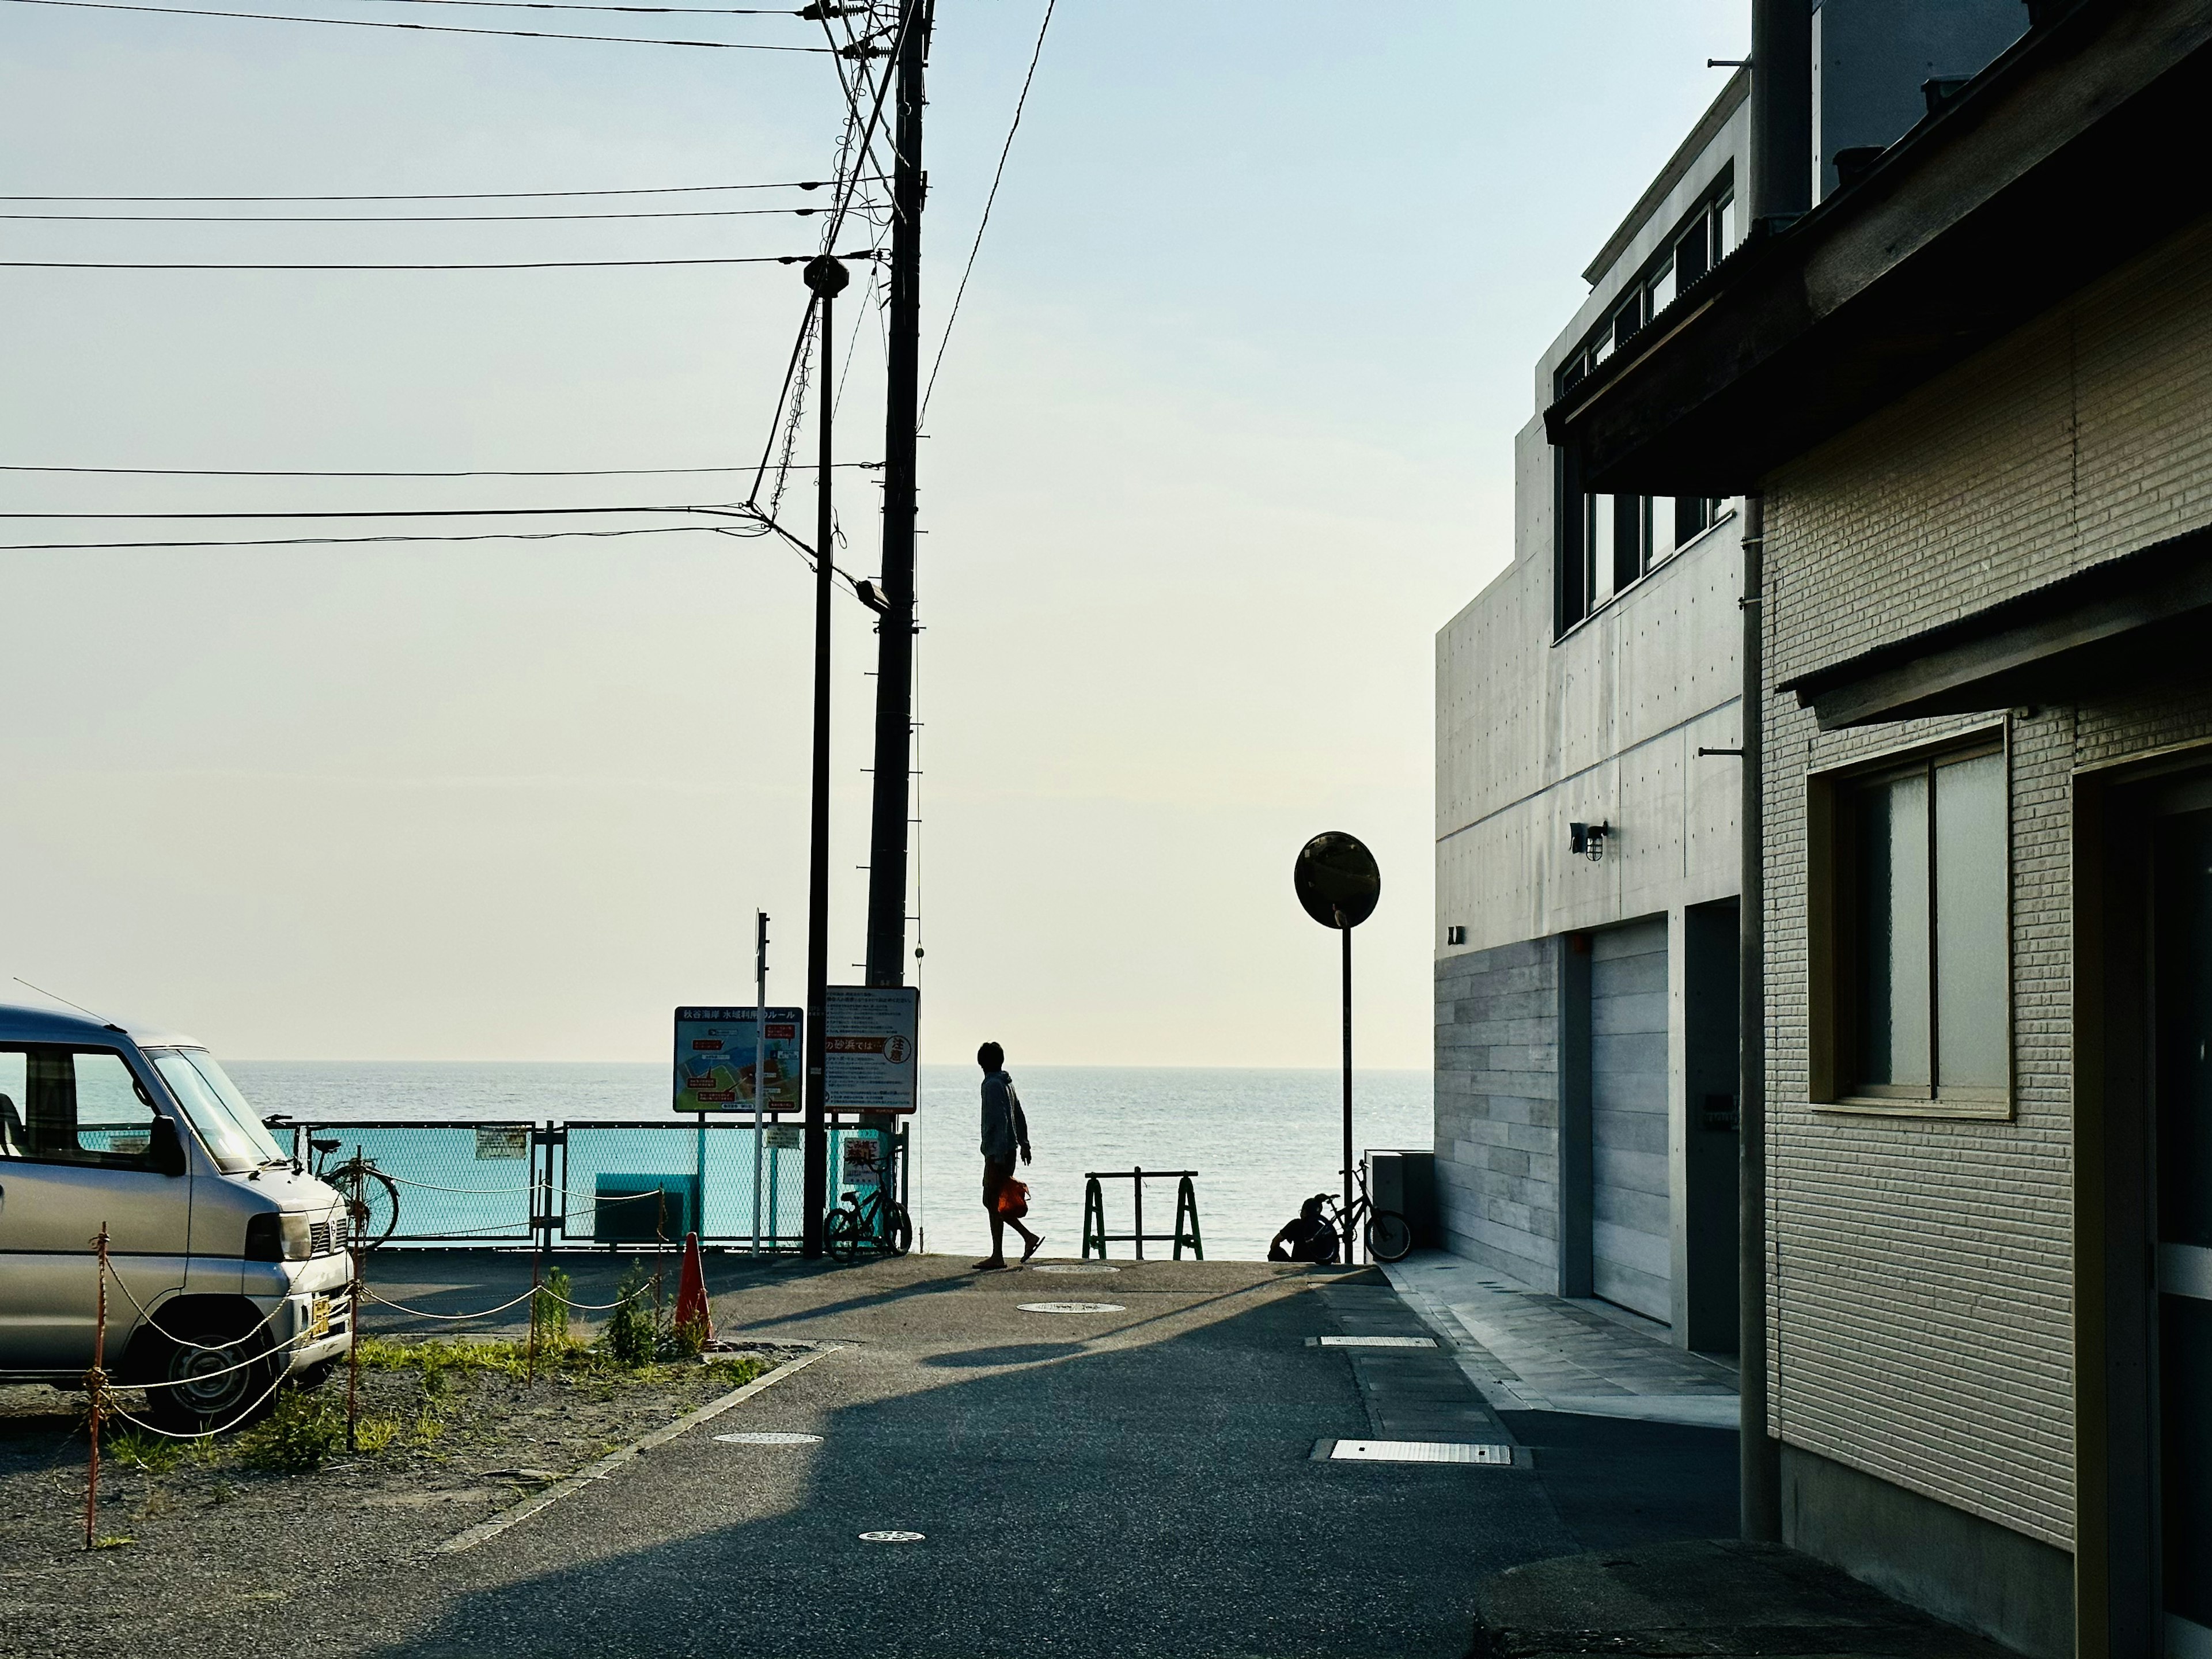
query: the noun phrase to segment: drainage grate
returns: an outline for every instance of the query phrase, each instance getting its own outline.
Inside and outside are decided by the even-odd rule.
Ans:
[[[1043,1302],[1040,1303],[1018,1304],[1021,1311],[1048,1314],[1103,1314],[1127,1310],[1122,1304],[1075,1302]]]
[[[820,1443],[822,1437],[811,1433],[778,1431],[747,1431],[714,1435],[713,1439],[720,1443],[783,1446]]]
[[[1510,1467],[1514,1462],[1514,1449],[1508,1445],[1440,1442],[1338,1439],[1327,1453],[1327,1461],[1359,1461],[1401,1463],[1457,1464]]]
[[[1326,1336],[1307,1339],[1308,1345],[1328,1348],[1371,1348],[1434,1350],[1437,1346],[1435,1339],[1429,1337],[1374,1335],[1352,1335],[1349,1336]]]

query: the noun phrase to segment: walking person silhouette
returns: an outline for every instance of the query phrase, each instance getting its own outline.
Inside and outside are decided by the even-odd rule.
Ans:
[[[1020,1218],[1026,1213],[1026,1187],[1014,1180],[1017,1152],[1023,1164],[1032,1160],[1028,1129],[1014,1082],[1004,1069],[1004,1049],[995,1042],[985,1042],[978,1050],[977,1061],[984,1074],[981,1085],[981,1154],[984,1160],[982,1197],[990,1221],[993,1249],[990,1257],[975,1264],[976,1271],[1005,1269],[1003,1230],[1010,1224],[1025,1242],[1021,1261],[1029,1262],[1044,1242],[1042,1235],[1028,1230]]]

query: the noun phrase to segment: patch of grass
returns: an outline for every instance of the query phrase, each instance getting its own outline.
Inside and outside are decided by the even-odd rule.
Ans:
[[[564,1267],[554,1267],[547,1274],[543,1286],[534,1294],[533,1304],[540,1343],[557,1348],[569,1345],[568,1303],[573,1294],[573,1280]]]
[[[736,1387],[750,1382],[763,1374],[767,1367],[763,1360],[752,1356],[709,1357],[706,1367],[717,1380]]]
[[[135,1546],[137,1541],[134,1535],[111,1535],[97,1537],[94,1545],[94,1549],[103,1550]]]
[[[321,1394],[281,1390],[269,1415],[241,1436],[237,1444],[240,1459],[246,1466],[269,1472],[291,1474],[312,1472],[346,1448],[346,1415],[343,1403]]]
[[[205,1443],[196,1440],[180,1440],[160,1435],[132,1425],[103,1435],[103,1454],[117,1462],[150,1474],[166,1474],[186,1463],[202,1460]]]
[[[659,1355],[659,1310],[641,1261],[633,1265],[618,1286],[618,1304],[611,1312],[604,1330],[604,1345],[617,1364],[635,1369],[650,1364]]]

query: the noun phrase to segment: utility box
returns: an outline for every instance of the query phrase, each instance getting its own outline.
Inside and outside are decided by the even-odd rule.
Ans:
[[[1443,1243],[1436,1196],[1434,1153],[1430,1151],[1371,1150],[1366,1154],[1370,1197],[1376,1210],[1395,1210],[1409,1222],[1417,1248],[1440,1248]]]
[[[697,1229],[698,1181],[696,1175],[601,1175],[595,1182],[592,1238],[597,1243],[652,1243],[663,1241],[681,1243],[686,1233]]]

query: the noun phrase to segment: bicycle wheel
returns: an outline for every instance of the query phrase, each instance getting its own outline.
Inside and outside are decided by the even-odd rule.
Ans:
[[[1413,1235],[1410,1224],[1401,1214],[1394,1211],[1377,1211],[1367,1223],[1364,1233],[1366,1247],[1371,1257],[1384,1262],[1397,1262],[1409,1254],[1413,1245]]]
[[[903,1206],[894,1204],[890,1206],[887,1218],[885,1236],[887,1251],[893,1256],[903,1257],[910,1252],[913,1242],[913,1226],[909,1217]]]
[[[358,1248],[364,1254],[377,1248],[393,1235],[398,1226],[400,1200],[397,1184],[374,1166],[364,1163],[356,1170],[340,1170],[325,1177],[345,1195],[349,1224]],[[356,1174],[360,1182],[356,1200],[354,1182]]]
[[[825,1253],[848,1265],[856,1261],[860,1242],[860,1221],[857,1211],[848,1206],[830,1212],[824,1220],[823,1240]]]

